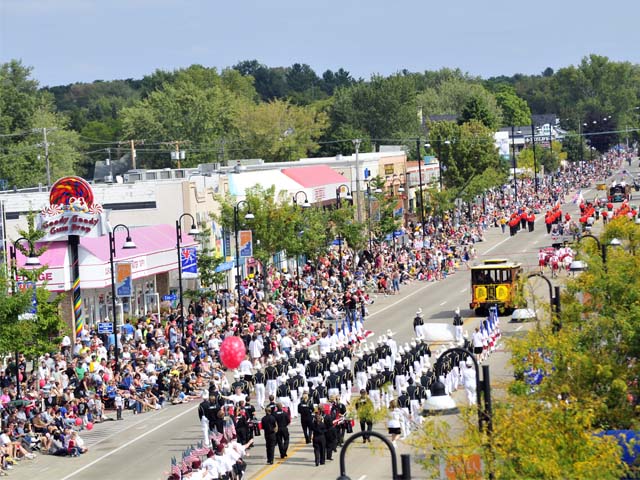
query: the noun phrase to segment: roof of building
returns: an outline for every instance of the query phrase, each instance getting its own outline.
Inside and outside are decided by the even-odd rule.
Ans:
[[[349,183],[349,179],[338,173],[327,165],[316,165],[314,166],[287,168],[282,169],[282,173],[296,182],[305,188],[310,188],[333,184]]]
[[[122,249],[126,236],[126,231],[117,230],[115,234],[116,252],[116,259],[120,261],[130,258],[161,251],[172,250],[176,248],[176,229],[174,225],[161,224],[130,229],[131,240],[136,244],[136,249]],[[80,246],[99,259],[108,262],[110,257],[109,244],[108,236],[104,236],[92,238],[83,236],[80,240]],[[190,236],[183,233],[181,245],[186,246],[196,245],[198,243]]]
[[[285,174],[280,170],[261,170],[257,171],[244,171],[241,173],[233,173],[228,175],[229,193],[233,196],[245,196],[245,192],[249,189],[257,185],[265,188],[269,188],[275,185],[276,193],[276,197],[281,192],[293,193],[302,189],[301,185]]]

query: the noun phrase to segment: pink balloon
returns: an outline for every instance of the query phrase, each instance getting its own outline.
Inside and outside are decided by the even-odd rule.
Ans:
[[[246,351],[244,343],[240,337],[233,336],[225,338],[220,347],[220,358],[223,364],[229,369],[236,369],[240,364],[246,355]]]
[[[82,425],[83,422],[81,418],[76,418],[75,421],[75,425],[78,426]]]
[[[94,425],[93,424],[92,422],[88,422],[86,425],[86,429],[88,430],[92,430]]]

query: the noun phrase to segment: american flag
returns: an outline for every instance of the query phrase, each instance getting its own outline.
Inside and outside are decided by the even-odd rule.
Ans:
[[[210,437],[215,443],[219,443],[223,436],[222,434],[217,432],[217,430],[213,430],[210,435]]]
[[[207,454],[209,450],[209,448],[204,446],[200,441],[193,450],[191,455],[199,456],[203,456]]]
[[[180,478],[182,477],[181,467],[177,464],[177,461],[175,457],[172,457],[171,462],[171,474],[173,475],[177,475],[179,479]]]

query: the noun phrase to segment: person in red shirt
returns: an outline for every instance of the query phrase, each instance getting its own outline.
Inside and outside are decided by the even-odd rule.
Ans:
[[[533,233],[535,224],[534,225],[535,219],[535,215],[533,211],[532,209],[527,216],[528,231]]]

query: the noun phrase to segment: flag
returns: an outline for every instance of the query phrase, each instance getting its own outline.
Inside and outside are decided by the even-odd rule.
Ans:
[[[182,474],[180,466],[177,465],[177,461],[175,457],[172,457],[171,462],[171,474],[173,475],[177,475],[179,479],[180,477],[181,479]]]

